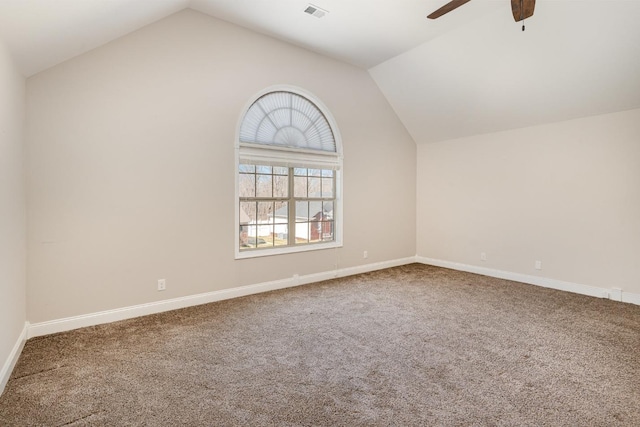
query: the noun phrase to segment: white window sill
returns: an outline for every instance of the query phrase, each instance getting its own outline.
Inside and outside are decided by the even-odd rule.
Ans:
[[[297,246],[289,246],[280,248],[260,249],[245,250],[243,251],[236,250],[235,259],[247,259],[252,258],[287,254],[320,250],[342,247],[342,242],[328,242],[326,243],[315,243]]]

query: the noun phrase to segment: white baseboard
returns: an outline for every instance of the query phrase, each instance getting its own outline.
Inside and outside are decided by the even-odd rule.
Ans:
[[[31,324],[28,329],[27,338],[72,330],[78,328],[97,325],[152,314],[198,305],[296,286],[383,269],[415,262],[415,257],[410,257],[335,270],[277,280],[188,296],[94,313]]]
[[[633,304],[640,305],[640,294],[625,292],[611,288],[604,288],[563,281],[542,277],[523,274],[459,263],[417,256],[415,261],[424,264],[447,268],[462,271],[498,278],[530,284],[553,289],[576,293],[601,298],[610,298],[619,301]],[[619,298],[612,298],[613,295],[619,295]]]
[[[627,292],[622,292],[622,302],[625,302],[637,305],[640,305],[640,294],[631,293]]]
[[[4,363],[0,372],[0,395],[2,394],[21,353],[24,346],[27,338],[27,334],[29,327],[29,323],[25,321],[25,324],[14,346],[7,359]]]

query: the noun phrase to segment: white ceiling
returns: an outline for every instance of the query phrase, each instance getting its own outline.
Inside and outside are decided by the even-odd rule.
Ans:
[[[449,0],[232,0],[0,0],[0,37],[10,49],[23,73],[29,76],[115,39],[187,7],[287,41],[370,70],[376,80],[416,142],[429,142],[583,116],[640,107],[640,0],[538,0],[535,14],[527,23],[527,31],[522,33],[511,17],[509,0],[475,0],[435,21],[424,17]],[[309,2],[330,12],[320,19],[302,13]]]

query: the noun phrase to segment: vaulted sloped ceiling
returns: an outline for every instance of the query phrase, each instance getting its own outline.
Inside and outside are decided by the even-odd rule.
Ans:
[[[417,143],[439,141],[636,108],[640,106],[640,1],[606,1],[600,0],[550,1],[538,0],[535,15],[526,22],[526,31],[522,32],[509,15],[509,9],[497,10],[372,68],[370,72]]]
[[[527,30],[522,32],[511,16],[509,0],[474,0],[437,20],[427,20],[425,16],[449,0],[372,1],[368,0],[64,0],[0,0],[0,39],[9,47],[24,75],[30,76],[188,7],[247,28],[368,69],[417,143],[430,142],[640,107],[640,0],[537,0],[535,15],[527,21]],[[318,19],[303,12],[309,3],[329,11],[325,17]]]

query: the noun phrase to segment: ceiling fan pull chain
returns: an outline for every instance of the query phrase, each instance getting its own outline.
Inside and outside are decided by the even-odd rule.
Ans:
[[[521,0],[520,5],[521,19],[523,23],[522,28],[523,33],[525,30],[524,16],[524,12],[523,1],[525,0]]]

